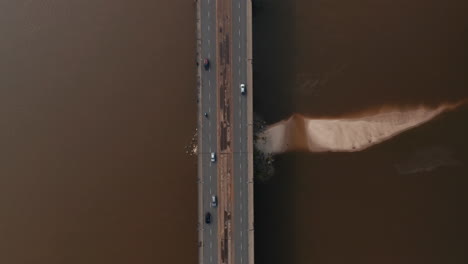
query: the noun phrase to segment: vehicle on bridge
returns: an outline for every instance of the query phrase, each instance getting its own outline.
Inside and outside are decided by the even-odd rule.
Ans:
[[[246,93],[246,85],[244,84],[240,84],[240,90],[242,95],[245,95]]]
[[[216,162],[216,154],[217,153],[213,152],[211,154],[211,161],[212,163]]]
[[[203,62],[203,63],[205,70],[208,70],[210,66],[210,62],[208,58],[205,58]]]
[[[208,211],[205,215],[205,222],[206,224],[210,224],[211,222],[211,215]]]
[[[218,202],[217,201],[217,197],[218,196],[214,195],[212,197],[211,205],[213,208],[217,207]]]

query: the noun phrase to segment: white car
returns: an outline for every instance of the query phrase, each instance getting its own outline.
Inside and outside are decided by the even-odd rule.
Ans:
[[[240,88],[241,94],[244,94],[242,95],[246,94],[246,85],[244,84],[240,84]]]
[[[213,195],[212,198],[211,205],[213,208],[217,207],[217,196]]]
[[[216,154],[217,153],[213,152],[211,154],[211,162],[214,162],[212,163],[216,162]]]

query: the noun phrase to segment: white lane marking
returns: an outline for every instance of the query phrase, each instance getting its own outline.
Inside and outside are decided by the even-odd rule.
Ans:
[[[239,111],[239,119],[241,116],[241,111]],[[239,98],[240,98],[240,97],[239,96]],[[240,99],[239,100],[240,102]]]
[[[212,235],[212,229],[210,227],[210,235]]]
[[[240,9],[241,7],[240,1],[238,5],[239,7]]]
[[[212,256],[210,256],[210,262],[212,262]]]
[[[240,42],[239,41],[239,45],[238,46],[240,50],[241,46]]]
[[[210,187],[210,196],[212,193],[212,191]],[[210,229],[210,233],[211,235],[211,231]]]
[[[241,129],[241,124],[239,124],[239,128]]]
[[[242,190],[240,190],[240,197],[242,197]]]
[[[208,57],[210,60],[211,57],[211,53],[208,53]]]
[[[210,26],[208,24],[208,31],[210,31]]]
[[[208,0],[208,5],[210,2],[210,0]]]
[[[211,86],[211,82],[212,81],[208,80],[209,86]]]
[[[240,55],[238,58],[239,63],[241,60]]]
[[[209,105],[209,109],[208,112],[211,113],[211,107]]]
[[[243,235],[243,231],[240,231],[240,237],[244,236]]]
[[[210,39],[208,39],[208,46],[210,46]]]
[[[243,263],[243,259],[241,255],[241,261],[239,262]]]
[[[210,182],[212,179],[212,175],[210,175]],[[210,189],[210,193],[211,195],[211,191]]]
[[[243,222],[243,218],[241,216],[240,221],[241,224]]]
[[[208,10],[208,19],[210,16],[210,12]]]
[[[209,134],[209,140],[211,143],[211,134]]]
[[[238,18],[239,22],[241,21],[240,15]]]

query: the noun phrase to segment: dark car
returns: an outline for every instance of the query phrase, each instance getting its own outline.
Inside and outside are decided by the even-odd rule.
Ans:
[[[203,62],[203,63],[205,70],[208,70],[210,66],[210,60],[209,62],[208,58],[205,58]]]
[[[205,216],[205,222],[208,224],[212,223],[211,222],[211,215],[208,211]]]

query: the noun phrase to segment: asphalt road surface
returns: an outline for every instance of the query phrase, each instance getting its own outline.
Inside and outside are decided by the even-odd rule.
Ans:
[[[250,87],[246,87],[246,94],[241,94],[240,85],[247,84],[247,41],[246,37],[247,29],[246,20],[247,10],[247,0],[232,0],[232,66],[233,108],[233,140],[234,164],[234,190],[235,194],[234,201],[234,226],[233,230],[234,248],[234,257],[235,263],[239,264],[248,263],[248,175],[247,120],[247,96],[252,96],[249,90]]]
[[[210,62],[210,67],[208,70],[202,69],[201,76],[201,111],[201,131],[198,132],[202,134],[201,156],[203,178],[203,195],[202,210],[204,215],[208,212],[212,214],[211,224],[206,224],[203,216],[203,262],[207,264],[214,263],[218,263],[218,231],[217,220],[218,216],[217,209],[211,207],[211,199],[212,195],[217,195],[217,168],[216,163],[212,163],[210,159],[211,152],[216,152],[217,146],[217,108],[216,59],[216,4],[215,0],[201,0],[201,9],[200,23],[201,25],[201,59],[208,58]],[[207,119],[204,115],[205,111],[208,115]],[[203,68],[203,60],[200,63]]]
[[[247,117],[247,96],[252,96],[247,86],[247,93],[243,96],[240,91],[240,84],[247,84],[246,17],[246,5],[248,0],[232,0],[232,68],[233,128],[233,137],[232,142],[233,146],[234,186],[233,232],[234,246],[234,261],[239,264],[248,263],[248,192]],[[211,224],[203,223],[203,263],[218,263],[218,214],[217,209],[211,207],[211,195],[217,195],[217,163],[210,162],[210,153],[217,151],[217,110],[216,49],[216,0],[200,0],[201,22],[201,59],[208,58],[210,62],[210,70],[202,70],[201,77],[202,83],[201,92],[202,116],[206,111],[208,118],[201,116],[202,123],[201,128],[202,142],[201,146],[203,182],[203,196],[202,209],[203,213],[210,212],[212,216]]]

